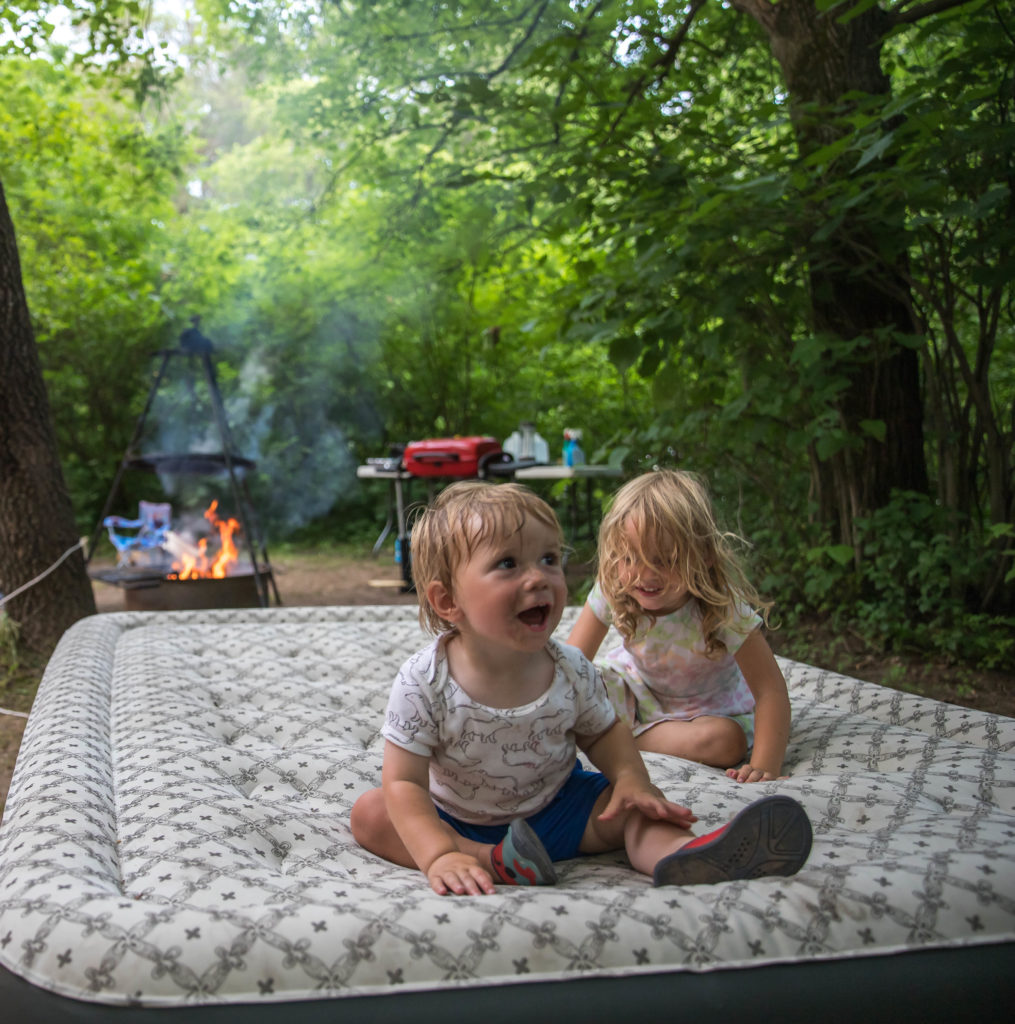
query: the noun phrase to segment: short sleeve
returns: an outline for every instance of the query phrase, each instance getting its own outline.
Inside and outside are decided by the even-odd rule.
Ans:
[[[558,656],[575,695],[575,735],[583,737],[598,737],[611,728],[617,720],[617,715],[610,701],[599,669],[576,648],[556,644]]]
[[[736,653],[750,634],[762,624],[762,617],[747,604],[739,603],[733,621],[721,630],[721,637],[728,653],[732,655]]]
[[[405,664],[399,672],[391,691],[381,734],[387,740],[411,753],[430,758],[439,742],[439,730],[432,695],[417,673],[413,671],[413,660]]]
[[[587,605],[598,620],[603,624],[608,625],[612,624],[612,610],[597,580],[594,584],[586,600]]]

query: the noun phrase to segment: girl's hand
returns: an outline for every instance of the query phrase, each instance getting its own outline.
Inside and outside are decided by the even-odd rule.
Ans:
[[[473,856],[457,851],[451,851],[436,858],[426,871],[426,876],[434,892],[440,895],[454,894],[459,895],[467,894],[471,895],[494,894],[495,888],[491,876]]]
[[[691,810],[668,800],[658,788],[649,781],[638,776],[625,774],[619,777],[613,787],[612,793],[606,807],[599,816],[601,820],[610,820],[632,809],[638,810],[648,818],[672,822],[682,828],[689,829],[698,819]]]
[[[751,783],[769,781],[788,778],[788,776],[780,776],[772,774],[760,768],[745,763],[738,768],[731,768],[726,771],[727,777],[739,783]]]

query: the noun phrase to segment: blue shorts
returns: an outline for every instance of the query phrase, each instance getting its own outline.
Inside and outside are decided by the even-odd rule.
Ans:
[[[602,773],[582,769],[579,762],[559,791],[547,806],[526,820],[543,844],[553,861],[570,859],[579,855],[579,846],[596,801],[601,793],[611,784]],[[476,825],[463,822],[437,807],[438,815],[462,836],[483,844],[496,845],[506,834],[508,825]]]

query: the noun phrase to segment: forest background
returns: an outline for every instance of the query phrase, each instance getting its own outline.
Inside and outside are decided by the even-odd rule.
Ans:
[[[0,262],[6,315],[23,280],[31,334],[4,325],[0,403],[0,591],[9,591],[59,558],[68,536],[91,535],[152,383],[153,353],[173,346],[195,316],[215,347],[215,364],[238,449],[258,462],[250,483],[269,546],[364,540],[377,534],[378,492],[356,480],[357,464],[411,438],[484,433],[503,439],[527,419],[557,448],[565,427],[582,427],[588,459],[621,466],[628,477],[658,464],[695,470],[708,479],[725,526],[748,539],[751,574],[802,657],[815,622],[826,645],[858,635],[869,647],[1009,673],[1015,664],[1015,325],[1012,283],[1015,272],[1015,6],[1010,1],[738,0],[464,0],[458,3],[224,0],[35,3],[6,4],[0,68],[0,234],[17,243]],[[16,367],[38,358],[72,524],[62,534],[10,486],[26,469],[10,442]],[[7,666],[24,647],[43,651],[92,598],[66,605],[85,568],[79,552],[36,588],[0,611]],[[214,425],[181,374],[160,390],[148,443],[158,451],[214,449]],[[200,509],[208,496],[164,478],[164,495],[179,508]],[[116,513],[132,515],[153,484],[127,479]]]

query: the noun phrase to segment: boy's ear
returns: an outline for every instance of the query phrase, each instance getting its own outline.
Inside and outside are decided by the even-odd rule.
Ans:
[[[440,618],[451,623],[455,623],[460,615],[460,611],[451,592],[438,580],[433,580],[426,586],[425,595],[427,601]]]

